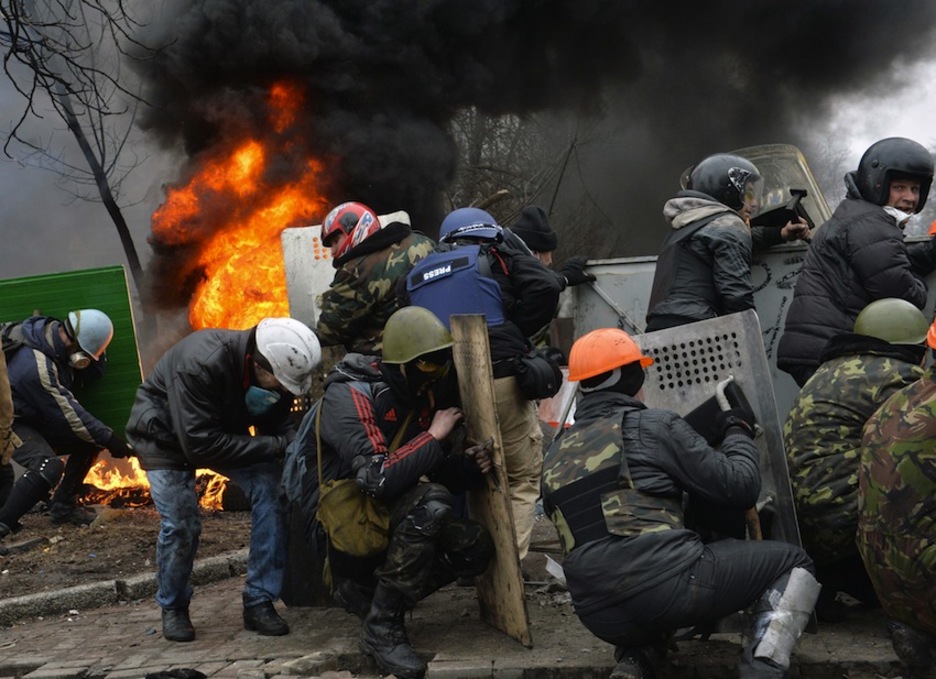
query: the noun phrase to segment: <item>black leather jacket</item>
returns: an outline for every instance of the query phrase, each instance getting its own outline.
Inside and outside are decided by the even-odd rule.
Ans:
[[[246,410],[245,393],[249,385],[249,369],[254,329],[242,331],[209,329],[195,332],[181,340],[167,351],[138,390],[126,431],[127,439],[133,447],[144,470],[162,469],[237,468],[281,458],[288,443],[294,437],[295,427],[289,415],[292,399],[283,398],[263,417],[253,417]],[[250,435],[250,426],[256,427],[257,435]]]

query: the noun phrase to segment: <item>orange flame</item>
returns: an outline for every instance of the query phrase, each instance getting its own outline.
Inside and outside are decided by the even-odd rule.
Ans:
[[[204,279],[198,286],[190,303],[189,320],[193,328],[219,327],[241,329],[254,325],[265,316],[289,316],[284,265],[280,237],[283,229],[310,223],[314,216],[324,214],[328,202],[317,191],[323,165],[314,159],[307,160],[301,174],[286,184],[271,185],[263,178],[271,160],[292,148],[289,131],[297,119],[302,103],[302,92],[295,86],[279,82],[269,92],[270,126],[276,133],[265,140],[245,139],[233,148],[209,158],[185,186],[169,189],[165,202],[153,215],[152,229],[162,243],[169,245],[193,245],[198,247],[198,263],[204,273]],[[204,223],[205,214],[223,210],[225,223],[221,226]]]
[[[145,473],[140,467],[137,458],[130,458],[119,463],[100,460],[91,469],[85,479],[85,483],[92,485],[100,491],[96,496],[100,497],[109,493],[118,494],[122,491],[133,490],[146,491],[145,496],[148,497],[149,483]],[[222,498],[228,478],[211,470],[200,469],[196,471],[196,477],[205,481],[205,490],[200,494],[199,501],[200,506],[206,509],[223,509]],[[124,468],[129,467],[125,472],[119,466]],[[108,504],[105,500],[102,504]]]

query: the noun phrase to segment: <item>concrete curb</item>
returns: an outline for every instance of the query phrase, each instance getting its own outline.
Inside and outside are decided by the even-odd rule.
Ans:
[[[90,609],[153,596],[157,588],[155,571],[121,579],[95,582],[54,591],[44,592],[0,600],[0,626],[8,626],[25,619],[66,613],[72,610]],[[193,584],[198,585],[217,581],[226,578],[246,574],[248,549],[244,549],[195,561],[192,579]]]

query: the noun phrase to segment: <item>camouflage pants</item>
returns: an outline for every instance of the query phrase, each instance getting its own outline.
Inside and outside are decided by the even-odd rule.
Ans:
[[[389,547],[383,562],[375,571],[376,578],[385,585],[404,594],[411,605],[460,577],[472,577],[483,573],[494,553],[493,541],[485,528],[479,523],[466,519],[452,518],[452,495],[443,485],[426,483],[416,486],[396,500],[391,506],[391,534]],[[341,566],[335,562],[333,568]]]
[[[932,636],[936,636],[936,544],[931,544],[920,550],[921,539],[885,536],[868,530],[859,531],[858,542],[864,563],[882,606],[890,618],[903,622]]]

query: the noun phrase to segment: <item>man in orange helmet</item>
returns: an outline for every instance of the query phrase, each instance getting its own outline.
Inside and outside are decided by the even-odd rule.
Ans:
[[[741,679],[788,677],[790,653],[812,612],[819,587],[813,576],[813,563],[804,550],[787,542],[726,539],[704,544],[698,534],[685,527],[683,494],[718,507],[740,510],[754,505],[761,487],[752,413],[742,409],[724,410],[717,418],[724,435],[719,451],[714,449],[676,413],[647,407],[643,402],[644,368],[653,362],[622,329],[597,329],[576,340],[570,351],[569,380],[581,382],[574,423],[550,448],[545,457],[542,483],[545,509],[557,527],[565,556],[563,566],[575,609],[582,623],[598,637],[616,646],[614,679],[654,679],[669,639],[676,629],[708,624],[752,605],[755,622],[741,661]]]

